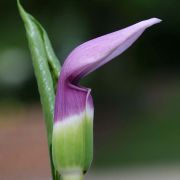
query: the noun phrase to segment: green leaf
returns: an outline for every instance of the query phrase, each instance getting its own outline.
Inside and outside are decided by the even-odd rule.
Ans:
[[[37,80],[38,88],[40,95],[41,102],[47,131],[48,142],[49,152],[51,164],[53,180],[55,180],[59,179],[59,178],[55,169],[54,168],[52,160],[52,134],[53,126],[54,108],[55,94],[57,82],[60,71],[60,64],[54,52],[47,34],[43,28],[38,21],[24,10],[19,1],[20,0],[17,0],[18,7],[20,14],[25,26],[30,52],[31,50],[32,59],[35,75]]]
[[[52,71],[52,75],[53,75],[57,83],[57,81],[59,76],[60,70],[60,64],[58,59],[54,52],[50,41],[46,32],[39,22],[33,17],[29,15],[34,23],[36,23],[37,27],[39,27],[39,31],[41,32],[42,38],[44,42],[44,46],[46,53],[49,65]]]

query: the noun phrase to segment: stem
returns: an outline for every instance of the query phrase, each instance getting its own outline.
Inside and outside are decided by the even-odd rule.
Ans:
[[[51,167],[52,179],[55,180],[60,180],[60,178],[59,174],[56,170],[53,163],[52,156],[52,144],[49,148],[49,154]]]
[[[76,172],[70,172],[62,174],[62,180],[83,180],[83,173],[79,171],[74,171]]]

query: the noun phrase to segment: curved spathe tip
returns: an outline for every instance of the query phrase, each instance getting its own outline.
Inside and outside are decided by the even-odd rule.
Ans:
[[[146,24],[146,27],[149,27],[156,24],[160,23],[162,20],[158,18],[154,18],[156,17],[152,18],[139,22],[144,25],[144,28]]]

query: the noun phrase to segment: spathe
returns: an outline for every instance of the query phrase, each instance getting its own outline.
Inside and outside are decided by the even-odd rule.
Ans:
[[[93,108],[92,99],[90,93],[90,89],[85,88],[78,85],[80,79],[98,68],[111,60],[122,53],[133,44],[144,31],[147,28],[157,23],[161,22],[161,20],[156,18],[150,18],[152,19],[145,20],[123,29],[103,36],[97,38],[84,43],[73,50],[67,58],[62,68],[58,83],[56,99],[55,110],[55,121],[62,121],[66,119],[71,116],[80,114],[84,112],[93,112]]]

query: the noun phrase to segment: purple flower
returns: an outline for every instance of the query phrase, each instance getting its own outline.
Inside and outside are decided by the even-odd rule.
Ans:
[[[55,106],[54,123],[52,139],[52,149],[53,161],[57,171],[59,172],[63,180],[68,180],[72,179],[81,180],[83,179],[83,173],[87,171],[91,163],[93,155],[93,104],[91,94],[90,95],[91,89],[80,86],[79,83],[80,79],[87,75],[119,55],[132,45],[143,32],[147,28],[162,21],[156,18],[152,18],[141,22],[110,34],[91,40],[79,46],[75,49],[72,52],[67,58],[62,67],[58,83]]]
[[[82,87],[79,84],[80,79],[92,72],[98,68],[111,60],[122,53],[134,43],[137,39],[144,31],[147,28],[155,24],[160,22],[162,20],[155,18],[151,18],[151,19],[143,21],[118,31],[102,36],[84,43],[73,50],[67,58],[63,64],[59,79],[57,90],[56,100],[55,107],[55,122],[64,121],[70,117],[74,115],[79,115],[86,112],[88,116],[93,117],[93,107],[92,98],[90,93],[91,89]]]

